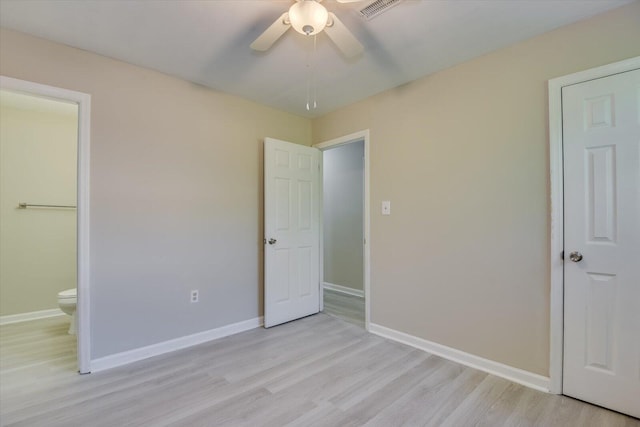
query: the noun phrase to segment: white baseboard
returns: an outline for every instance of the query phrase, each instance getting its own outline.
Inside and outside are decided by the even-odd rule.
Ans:
[[[323,282],[323,289],[331,290],[332,291],[341,293],[358,297],[364,298],[364,291],[351,288],[326,282]]]
[[[92,360],[90,364],[91,368],[91,372],[97,372],[149,358],[200,344],[256,328],[263,325],[263,317],[259,317],[209,330],[163,342],[127,351]]]
[[[4,325],[9,324],[34,320],[53,317],[66,315],[58,308],[54,309],[50,309],[31,312],[17,314],[11,315],[0,316],[0,325]]]
[[[458,363],[492,374],[531,388],[548,393],[550,386],[550,379],[544,376],[500,363],[420,338],[372,323],[370,323],[369,332],[413,347]]]

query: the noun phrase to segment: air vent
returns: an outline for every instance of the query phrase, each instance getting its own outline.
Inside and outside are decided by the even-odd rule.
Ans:
[[[364,18],[368,20],[374,17],[379,15],[387,10],[401,2],[403,0],[376,0],[359,10],[360,15]]]

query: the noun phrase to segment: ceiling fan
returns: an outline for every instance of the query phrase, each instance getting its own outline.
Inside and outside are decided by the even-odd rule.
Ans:
[[[337,17],[334,13],[330,12],[319,2],[323,0],[295,0],[297,1],[270,26],[250,45],[252,49],[259,51],[266,51],[291,27],[301,34],[311,36],[324,31],[346,57],[355,57],[363,51],[363,46]],[[340,3],[350,3],[362,0],[335,0]]]

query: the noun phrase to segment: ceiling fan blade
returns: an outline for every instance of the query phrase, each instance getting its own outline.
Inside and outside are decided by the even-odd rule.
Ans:
[[[292,26],[288,23],[288,12],[285,12],[258,37],[250,46],[253,49],[259,51],[266,51]]]
[[[350,58],[358,55],[363,52],[364,49],[362,45],[336,16],[334,13],[329,12],[331,24],[326,26],[324,30],[329,37],[346,57]]]

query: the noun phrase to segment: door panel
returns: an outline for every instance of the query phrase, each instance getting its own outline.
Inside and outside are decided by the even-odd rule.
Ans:
[[[320,173],[319,169],[320,151],[313,148],[267,138],[265,144],[265,328],[319,312],[319,287],[319,239]]]
[[[615,243],[616,216],[615,207],[615,146],[610,145],[589,148],[585,151],[588,159],[587,170],[587,216],[589,243],[602,242]]]
[[[586,342],[585,366],[592,369],[603,370],[613,374],[612,357],[616,331],[614,323],[616,292],[616,275],[588,273],[588,281],[586,309],[586,326],[585,330]]]
[[[565,182],[565,312],[563,392],[568,395],[635,416],[640,417],[640,99],[640,70],[636,70],[565,87],[562,92],[563,114],[563,139]],[[583,257],[571,257],[571,252],[579,252]]]

